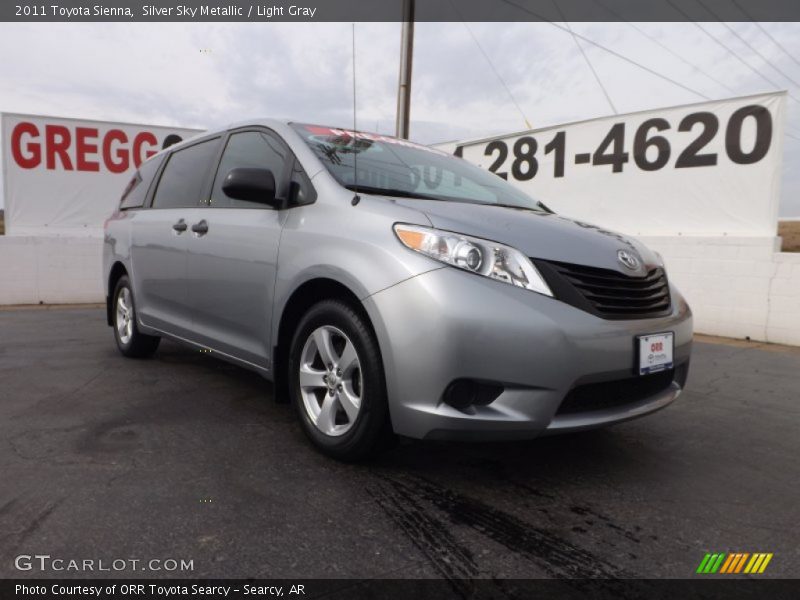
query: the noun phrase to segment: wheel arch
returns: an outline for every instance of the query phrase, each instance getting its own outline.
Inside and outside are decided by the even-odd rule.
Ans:
[[[326,277],[317,277],[304,282],[293,291],[284,304],[278,320],[276,342],[273,349],[273,377],[275,384],[275,399],[279,402],[286,402],[288,397],[288,386],[286,370],[292,338],[300,321],[309,308],[320,301],[332,299],[343,301],[357,311],[363,317],[377,339],[374,325],[366,309],[356,293],[351,288],[339,281]]]

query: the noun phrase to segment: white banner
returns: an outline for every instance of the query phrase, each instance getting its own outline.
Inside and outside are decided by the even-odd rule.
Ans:
[[[786,95],[781,92],[645,111],[607,117],[485,139],[438,145],[442,149],[462,155],[466,159],[499,175],[563,215],[634,235],[776,235]]]
[[[3,114],[0,126],[2,133],[3,176],[6,234],[14,235],[102,235],[103,222],[115,209],[127,183],[140,163],[168,145],[197,134],[199,130],[13,114]]]

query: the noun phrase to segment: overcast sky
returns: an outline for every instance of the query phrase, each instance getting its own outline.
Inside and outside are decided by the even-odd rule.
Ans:
[[[351,25],[334,23],[156,24],[1,24],[0,38],[0,111],[31,113],[166,125],[209,128],[256,116],[272,116],[344,126],[352,126]],[[546,23],[451,23],[417,23],[415,40],[411,138],[426,143],[525,130],[525,121],[479,46],[484,50],[534,128],[609,114],[613,111],[568,32]],[[785,88],[800,99],[800,23],[733,24],[711,23],[572,23],[574,30],[712,99]],[[399,57],[400,25],[396,23],[356,24],[359,128],[393,134]],[[700,101],[704,98],[655,76],[597,48],[584,47],[619,113]],[[789,98],[787,128],[795,137],[785,139],[781,215],[800,216],[800,102]]]

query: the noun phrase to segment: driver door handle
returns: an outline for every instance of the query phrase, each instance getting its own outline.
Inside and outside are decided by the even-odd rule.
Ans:
[[[173,224],[172,227],[176,232],[181,233],[187,230],[187,224],[186,224],[184,219],[180,219],[180,220]]]
[[[191,226],[191,231],[197,234],[202,235],[207,233],[209,229],[207,223],[205,219],[204,219],[199,222]]]

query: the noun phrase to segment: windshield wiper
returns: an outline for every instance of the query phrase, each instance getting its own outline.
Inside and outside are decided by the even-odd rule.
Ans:
[[[344,186],[346,189],[367,194],[383,195],[395,197],[412,198],[426,200],[434,200],[441,201],[441,198],[418,193],[418,192],[400,189],[376,187],[372,186],[348,184]]]
[[[487,203],[484,205],[505,208],[517,209],[540,213],[544,213],[551,212],[541,205],[539,205],[543,208],[534,208],[521,205],[510,204],[504,203]]]

